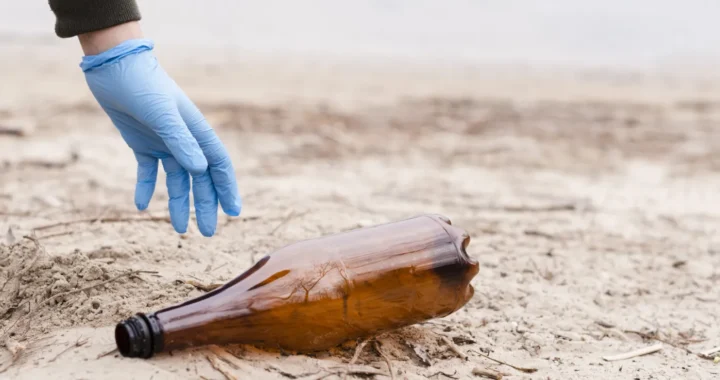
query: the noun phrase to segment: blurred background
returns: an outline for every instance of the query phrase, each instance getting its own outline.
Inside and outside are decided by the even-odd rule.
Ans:
[[[308,1],[186,0],[139,0],[145,32],[163,46],[173,46],[189,50],[195,47],[210,47],[278,54],[287,53],[312,53],[334,56],[367,56],[494,63],[538,64],[653,68],[662,65],[685,63],[708,65],[716,63],[720,55],[720,24],[716,21],[720,10],[720,2],[709,0],[688,0],[584,1],[560,0],[551,2],[483,0],[412,1],[408,0],[343,1],[319,0]],[[0,38],[44,38],[48,43],[59,44],[52,32],[53,18],[46,1],[18,1],[2,0],[0,4]]]

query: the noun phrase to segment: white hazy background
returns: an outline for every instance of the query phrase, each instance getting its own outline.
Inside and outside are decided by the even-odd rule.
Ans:
[[[264,0],[138,0],[143,16],[143,30],[161,46],[191,52],[194,47],[210,48],[226,52],[284,54],[307,54],[343,57],[397,58],[427,61],[504,64],[650,68],[666,65],[688,64],[710,66],[720,61],[720,0],[663,1],[659,0],[608,0],[600,1],[562,0],[546,1],[526,0],[437,0],[294,1]],[[54,19],[46,0],[0,0],[0,50],[4,41],[58,45],[77,43],[73,40],[58,41],[53,34]]]

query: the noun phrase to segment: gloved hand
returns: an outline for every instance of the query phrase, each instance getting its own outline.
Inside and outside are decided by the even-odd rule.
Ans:
[[[186,233],[188,224],[190,180],[191,175],[197,224],[203,236],[211,236],[215,233],[217,221],[218,199],[225,213],[231,216],[239,216],[241,209],[241,199],[239,195],[233,166],[224,146],[196,106],[162,68],[152,52],[154,45],[150,39],[134,39],[126,41],[111,49],[97,55],[85,56],[80,64],[91,92],[112,121],[128,145],[133,151],[138,163],[135,203],[139,211],[147,208],[155,189],[159,159],[166,173],[170,215],[173,227],[179,233]]]

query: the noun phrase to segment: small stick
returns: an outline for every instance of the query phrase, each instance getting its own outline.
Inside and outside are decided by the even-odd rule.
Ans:
[[[567,211],[573,211],[577,209],[576,205],[572,204],[559,204],[553,205],[539,207],[519,206],[508,206],[502,207],[503,211],[512,212],[544,212]]]
[[[372,367],[364,366],[360,366],[348,369],[344,368],[340,367],[331,367],[327,369],[328,373],[319,377],[315,380],[323,379],[335,375],[339,376],[344,373],[345,376],[350,375],[367,375],[386,376],[388,375],[384,372],[376,369]],[[328,371],[328,369],[337,369],[342,368],[342,369],[332,372]]]
[[[663,348],[662,344],[658,343],[658,344],[651,346],[632,351],[626,353],[603,357],[604,360],[609,361],[615,361],[628,359],[649,354],[659,351]]]
[[[629,339],[624,333],[614,326],[610,328],[605,327],[601,324],[599,322],[595,322],[603,329],[603,331],[607,334],[611,333],[619,339],[623,341],[628,341]]]
[[[38,160],[24,160],[17,163],[17,167],[23,168],[28,167],[35,167],[49,169],[63,169],[77,161],[74,159],[70,159],[70,160],[58,162]]]
[[[348,374],[350,371],[350,369],[358,359],[368,341],[366,340],[361,341],[363,342],[358,343],[358,345],[352,358],[348,364],[346,373],[345,374],[344,379],[347,379]]]
[[[118,349],[116,348],[114,348],[110,350],[100,354],[96,357],[96,360],[104,357],[114,353],[118,351]]]
[[[382,351],[378,342],[374,340],[373,344],[375,349],[381,356],[385,361],[388,367],[388,370],[390,374],[391,380],[394,380],[395,378],[392,367],[391,362],[388,356]]]
[[[222,360],[226,362],[234,368],[239,370],[243,370],[248,371],[248,370],[245,364],[241,359],[234,355],[233,355],[224,349],[219,346],[215,345],[209,345],[208,348],[212,353]]]
[[[445,336],[441,336],[441,340],[447,345],[448,345],[451,350],[458,356],[464,360],[467,360],[468,358],[467,354],[463,353],[457,346],[446,337]]]
[[[68,351],[73,348],[80,347],[84,345],[88,342],[87,338],[83,339],[81,336],[74,344],[70,345],[64,349],[54,357],[47,362],[53,362],[60,357],[60,356]]]
[[[291,210],[275,228],[271,231],[270,235],[274,235],[279,229],[291,219],[295,216],[295,210]]]
[[[596,324],[604,328],[610,329],[615,328],[615,325],[612,324],[604,321],[599,320],[594,322],[596,323]]]
[[[0,211],[0,215],[5,216],[25,217],[33,215],[31,213],[26,211],[24,212],[3,211]]]
[[[556,237],[550,234],[543,232],[535,230],[526,230],[525,229],[524,234],[528,236],[536,236],[545,238],[549,240],[554,240],[557,238]]]
[[[300,217],[308,213],[310,211],[306,211],[301,213],[296,213],[295,210],[291,210],[279,224],[271,231],[270,235],[274,235],[279,229],[291,220],[295,218]]]
[[[714,358],[713,354],[720,353],[720,346],[719,346],[712,349],[705,351],[704,351],[698,355],[700,356],[707,359],[713,360]]]
[[[61,236],[70,235],[74,234],[76,232],[71,230],[70,231],[66,231],[58,233],[50,234],[38,237],[38,239],[42,240],[43,239],[48,239]]]
[[[224,267],[224,266],[228,265],[228,262],[224,262],[226,263],[222,264],[219,266],[210,270],[210,272],[213,272],[219,269]]]
[[[302,373],[297,375],[287,372],[282,369],[278,367],[273,365],[270,365],[267,367],[277,372],[283,376],[286,377],[293,379],[302,378],[310,376],[319,374],[322,370],[319,370],[314,372]]]
[[[19,127],[0,125],[0,135],[5,135],[17,137],[23,137],[27,135],[27,131]]]
[[[101,221],[106,214],[110,211],[110,207],[105,207],[101,212],[97,218],[92,222],[90,223],[93,225],[101,223]]]
[[[193,286],[198,289],[207,292],[209,292],[220,287],[224,285],[224,284],[215,283],[209,284],[203,284],[198,281],[192,280],[185,280],[187,281],[183,281],[183,282]]]
[[[519,367],[502,361],[491,357],[488,355],[479,352],[473,351],[474,352],[481,356],[486,358],[499,364],[508,366],[516,370],[526,373],[533,373],[537,371],[537,369],[535,368],[529,368]]]
[[[207,354],[206,357],[210,363],[212,367],[222,374],[223,374],[226,379],[229,380],[238,380],[237,378],[224,368],[223,367],[221,362],[215,355],[211,355]]]
[[[164,216],[160,217],[156,216],[152,216],[148,217],[116,217],[98,218],[96,217],[55,223],[36,227],[32,230],[39,231],[49,229],[61,226],[66,226],[75,224],[99,222],[100,223],[132,222],[141,222],[145,221],[156,222],[165,222],[170,223],[170,218]]]
[[[661,338],[656,334],[649,334],[638,331],[632,330],[624,330],[625,333],[629,333],[636,334],[647,340],[653,340],[670,345],[671,346],[683,350],[689,354],[694,354],[694,352],[687,348],[679,345],[670,341]]]
[[[433,375],[426,376],[426,378],[431,378],[437,376],[442,375],[448,378],[455,379],[459,379],[458,377],[454,376],[457,372],[457,370],[452,374],[454,375],[450,375],[442,371],[439,371],[432,374]]]
[[[484,377],[495,380],[500,380],[504,377],[502,374],[486,369],[482,369],[477,367],[472,370],[472,374],[476,376]]]
[[[134,276],[141,273],[159,273],[156,271],[146,271],[134,270],[116,276],[108,280],[79,289],[57,294],[40,302],[34,310],[25,315],[25,319],[31,320],[33,315],[39,310],[41,305],[47,304],[52,301],[58,298],[75,294],[95,288],[118,280],[123,277]],[[11,326],[7,328],[0,339],[1,340],[14,328],[21,318],[17,318]],[[26,303],[22,303],[18,308],[22,307]]]

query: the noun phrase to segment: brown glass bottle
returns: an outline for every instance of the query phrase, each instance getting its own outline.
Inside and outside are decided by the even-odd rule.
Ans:
[[[469,282],[478,272],[478,263],[467,255],[465,250],[470,240],[466,232],[453,226],[446,217],[435,215],[424,215],[406,220],[298,242],[282,248],[265,257],[248,270],[218,289],[186,302],[148,314],[141,313],[117,325],[115,332],[116,343],[123,356],[149,358],[155,353],[187,347],[214,344],[244,343],[304,352],[328,349],[351,339],[371,336],[382,332],[450,314],[465,305],[475,292]]]

